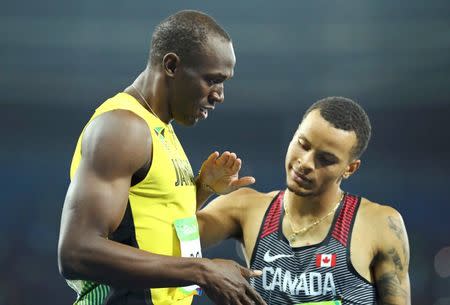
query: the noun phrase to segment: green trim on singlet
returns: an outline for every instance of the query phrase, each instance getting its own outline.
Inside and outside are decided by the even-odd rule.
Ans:
[[[106,285],[99,284],[91,282],[84,281],[85,285],[83,290],[87,290],[90,289],[84,295],[82,294],[81,293],[74,304],[75,305],[102,305],[104,302],[109,293],[110,289],[110,287]]]

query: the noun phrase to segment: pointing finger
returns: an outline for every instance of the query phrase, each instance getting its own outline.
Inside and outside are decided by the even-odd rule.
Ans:
[[[240,266],[239,266],[241,274],[244,278],[248,279],[254,277],[258,277],[262,275],[262,271],[260,270],[254,270],[250,269]]]

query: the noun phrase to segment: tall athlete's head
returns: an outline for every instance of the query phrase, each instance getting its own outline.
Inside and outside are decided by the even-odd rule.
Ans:
[[[328,97],[314,103],[305,113],[301,123],[295,133],[287,151],[286,160],[287,185],[290,190],[301,196],[318,195],[330,189],[334,190],[339,187],[341,180],[350,177],[359,167],[361,162],[360,157],[367,147],[371,134],[371,126],[368,116],[361,106],[348,98],[340,97]]]
[[[177,13],[169,17],[158,25],[153,34],[149,62],[151,69],[161,71],[164,78],[165,94],[171,117],[183,125],[194,125],[199,119],[208,117],[208,111],[214,109],[216,103],[221,103],[224,99],[224,81],[232,77],[236,60],[230,36],[226,32],[213,18],[201,12],[186,10]]]

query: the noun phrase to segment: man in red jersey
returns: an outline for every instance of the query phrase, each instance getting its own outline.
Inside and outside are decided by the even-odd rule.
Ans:
[[[221,240],[232,237],[242,241],[247,262],[251,268],[264,271],[261,277],[251,279],[251,283],[268,304],[350,304],[354,305],[381,304],[410,305],[410,288],[408,272],[409,260],[409,248],[407,235],[402,218],[396,210],[388,206],[372,202],[365,198],[347,193],[341,189],[341,182],[357,171],[361,163],[360,157],[366,148],[371,134],[370,120],[364,110],[352,100],[340,97],[329,97],[314,103],[306,112],[289,145],[285,162],[287,189],[263,193],[247,188],[219,197],[198,213],[202,246],[206,247]]]

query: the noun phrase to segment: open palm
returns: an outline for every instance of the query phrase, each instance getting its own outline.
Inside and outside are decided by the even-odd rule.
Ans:
[[[221,155],[217,152],[212,153],[203,163],[198,178],[200,182],[213,190],[216,194],[226,194],[238,189],[238,188],[253,184],[255,181],[254,177],[248,176],[239,178],[239,172],[241,168],[242,162],[235,153],[226,151]]]

